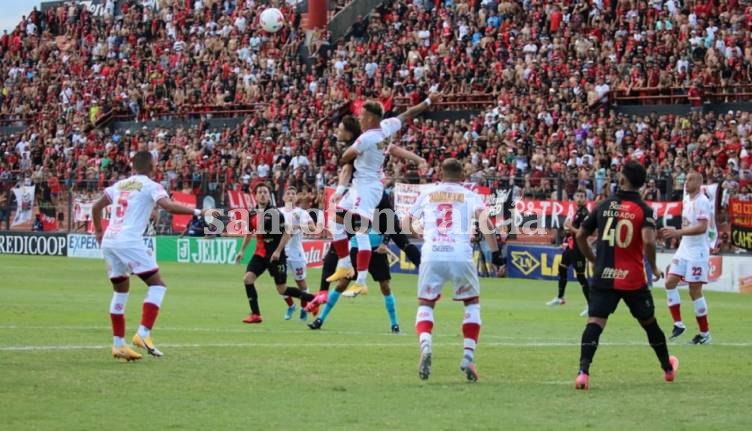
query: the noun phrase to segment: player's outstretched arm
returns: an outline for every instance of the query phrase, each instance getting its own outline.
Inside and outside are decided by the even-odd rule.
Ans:
[[[111,200],[107,194],[103,194],[97,202],[95,202],[92,208],[92,218],[94,229],[95,237],[98,243],[101,245],[103,235],[102,222],[102,210],[111,204]]]
[[[403,124],[406,120],[414,118],[422,113],[429,107],[433,104],[441,100],[442,94],[438,92],[432,92],[425,100],[414,106],[408,109],[397,117]]]
[[[666,227],[661,229],[661,232],[665,238],[674,238],[678,239],[684,236],[688,236],[703,235],[707,232],[708,220],[704,219],[703,220],[699,220],[694,224],[680,229],[676,229],[672,227]]]
[[[418,169],[422,171],[427,170],[428,166],[426,160],[413,152],[400,147],[396,145],[390,145],[388,149],[389,155],[412,161],[418,165]]]
[[[204,215],[205,210],[195,209],[191,208],[175,202],[168,198],[163,198],[157,201],[157,205],[167,211],[173,214],[191,215],[195,215],[200,216]]]

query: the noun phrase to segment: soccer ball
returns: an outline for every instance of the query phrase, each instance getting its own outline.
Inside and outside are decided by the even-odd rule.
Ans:
[[[275,8],[266,8],[260,15],[259,20],[261,28],[267,32],[274,33],[278,31],[283,27],[285,22],[284,17],[282,13],[279,9]]]

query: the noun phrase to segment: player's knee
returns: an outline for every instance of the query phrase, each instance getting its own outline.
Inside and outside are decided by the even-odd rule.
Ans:
[[[384,296],[388,296],[392,294],[391,293],[390,285],[389,281],[382,281],[380,282],[379,283],[381,292]]]
[[[138,274],[139,278],[145,283],[150,286],[156,285],[159,286],[165,286],[164,282],[161,278],[158,269],[155,269],[144,273]]]
[[[129,282],[128,284],[129,278],[126,276],[119,276],[110,278],[110,280],[113,286],[113,290],[119,293],[124,293],[128,292],[129,288]]]
[[[370,225],[370,221],[362,217],[358,214],[353,214],[351,223],[352,223],[353,232],[365,233]]]
[[[244,280],[243,280],[245,284],[251,284],[255,283],[256,277],[256,275],[251,272],[246,272],[244,276]]]
[[[640,324],[642,327],[646,327],[650,326],[655,323],[656,323],[656,319],[655,316],[648,316],[650,317],[645,317],[639,318],[637,319]]]
[[[562,279],[566,279],[567,277],[568,267],[563,265],[560,265],[559,268],[559,278]]]
[[[464,305],[466,306],[476,304],[480,303],[479,302],[479,297],[475,297],[463,300]]]

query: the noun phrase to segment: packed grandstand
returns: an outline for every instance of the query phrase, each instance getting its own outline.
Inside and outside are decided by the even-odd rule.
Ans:
[[[694,169],[719,186],[720,223],[729,198],[752,199],[750,159],[752,116],[742,108],[715,109],[728,102],[746,102],[752,94],[752,5],[745,1],[648,0],[576,1],[385,1],[368,15],[356,17],[346,37],[334,41],[327,30],[305,31],[306,16],[295,2],[274,2],[288,18],[288,26],[276,34],[267,34],[252,25],[269,2],[246,0],[166,0],[150,2],[107,0],[94,12],[82,2],[54,2],[45,9],[33,9],[0,38],[0,215],[6,228],[19,205],[11,187],[36,184],[35,205],[64,228],[72,226],[72,200],[82,200],[129,173],[129,156],[139,149],[152,150],[159,160],[157,179],[173,192],[214,197],[220,206],[228,206],[228,191],[246,192],[255,182],[268,181],[279,200],[286,184],[297,185],[303,208],[324,208],[326,186],[336,183],[337,159],[343,148],[334,135],[341,115],[357,112],[366,99],[379,99],[387,112],[400,111],[407,105],[424,99],[433,85],[446,95],[443,102],[405,128],[397,139],[429,160],[430,171],[419,177],[415,166],[396,160],[385,165],[389,185],[435,181],[440,161],[455,156],[464,163],[468,180],[491,190],[504,189],[521,198],[566,201],[581,187],[593,201],[613,193],[615,173],[623,162],[635,159],[646,165],[653,188],[646,190],[650,201],[680,201],[687,172]],[[683,112],[660,109],[667,104],[688,104]]]

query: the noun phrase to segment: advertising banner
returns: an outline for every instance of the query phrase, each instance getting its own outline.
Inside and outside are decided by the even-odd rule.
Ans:
[[[752,250],[752,201],[743,201],[736,199],[730,199],[728,208],[731,221],[731,238],[732,244],[736,247],[748,250]]]
[[[65,233],[18,232],[8,231],[0,232],[0,254],[31,255],[56,256],[67,256],[67,239]]]
[[[556,229],[563,227],[563,220],[573,217],[576,211],[576,203],[572,201],[522,199],[510,200],[510,191],[504,190],[493,191],[486,187],[479,187],[472,184],[463,184],[467,187],[482,196],[491,216],[498,216],[509,217],[516,227],[526,226],[532,228],[537,227],[542,223],[542,227]],[[394,191],[394,204],[395,210],[401,218],[412,206],[421,192],[431,184],[410,184],[396,183]],[[674,202],[647,202],[654,211],[656,217],[664,220],[681,216],[682,201]],[[588,210],[592,210],[596,204],[593,200],[586,203]],[[503,208],[509,205],[509,215]],[[502,220],[496,219],[497,224]]]
[[[320,240],[305,240],[302,242],[308,268],[321,267],[325,256],[329,249],[330,245],[330,241]]]
[[[191,237],[157,236],[156,256],[158,261],[184,263],[223,264],[235,264],[235,258],[242,244],[242,237],[201,238]],[[242,264],[246,264],[250,259],[255,249],[255,239],[253,239],[246,250]]]
[[[203,238],[168,236],[157,236],[152,249],[156,251],[157,260],[166,262],[214,264],[235,264],[234,260],[241,247],[243,238],[236,237]],[[303,241],[304,252],[308,263],[308,267],[321,267],[323,259],[329,247],[329,241],[319,240]],[[243,264],[248,264],[255,250],[257,240],[253,238],[245,251]],[[77,250],[85,246],[77,244]],[[88,243],[86,247],[91,247]]]
[[[103,259],[101,249],[94,235],[76,234],[67,234],[68,257],[77,258],[99,259]],[[148,236],[144,238],[144,243],[152,252],[156,252],[157,239],[152,236]]]
[[[540,246],[530,246],[513,244],[509,244],[507,248],[507,271],[508,277],[513,278],[541,279],[546,280],[558,280],[562,249],[558,247]],[[568,274],[568,280],[575,281],[574,269],[570,266]],[[588,264],[586,272],[588,278],[592,276],[592,266]]]

